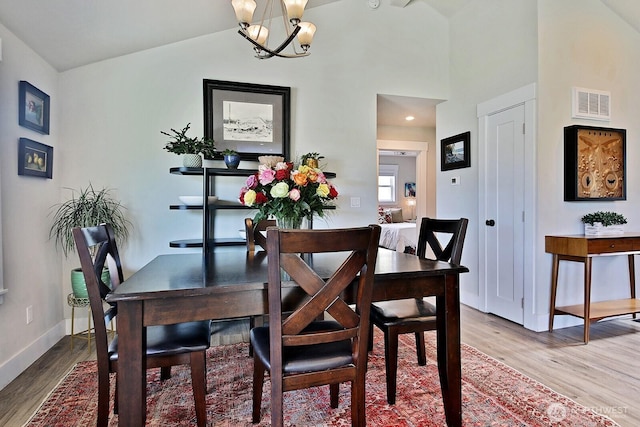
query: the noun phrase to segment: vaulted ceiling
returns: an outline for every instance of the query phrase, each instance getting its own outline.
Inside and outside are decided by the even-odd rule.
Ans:
[[[228,0],[120,0],[98,1],[76,0],[54,1],[30,0],[2,0],[0,4],[0,22],[60,72],[90,63],[237,27],[233,11]],[[390,111],[379,114],[379,124],[398,125],[404,118],[406,109],[413,104],[419,108],[433,108],[434,102],[430,100],[423,106],[418,99],[401,99],[383,95],[379,100],[379,107]],[[473,0],[381,0],[377,13],[384,13],[384,8],[409,6],[413,2],[424,2],[448,19]],[[634,28],[640,32],[640,2],[636,0],[600,0]],[[421,117],[412,126],[431,126],[435,118]],[[317,7],[340,0],[310,0],[308,8]],[[368,4],[369,0],[348,0]]]

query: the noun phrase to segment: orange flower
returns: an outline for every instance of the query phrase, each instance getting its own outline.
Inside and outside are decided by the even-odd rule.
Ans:
[[[318,174],[315,170],[311,169],[308,172],[307,177],[308,175],[308,180],[313,183],[317,182],[318,178]]]
[[[292,175],[292,179],[293,178],[296,185],[302,186],[306,186],[307,184],[308,178],[306,174],[298,172],[296,174],[295,171]]]

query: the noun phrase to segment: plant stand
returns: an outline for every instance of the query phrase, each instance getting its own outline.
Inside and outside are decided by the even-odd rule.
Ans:
[[[91,311],[89,302],[89,298],[77,298],[73,293],[69,293],[67,297],[67,302],[69,306],[71,306],[72,311],[71,326],[71,342],[70,347],[73,352],[73,344],[74,338],[86,339],[87,341],[88,352],[91,353],[91,330],[92,332],[91,323]],[[82,308],[87,306],[87,314],[88,318],[87,323],[87,329],[76,333],[74,329],[75,311],[76,308]]]
[[[88,353],[91,353],[91,346],[92,332],[93,328],[91,326],[91,312],[90,303],[88,298],[78,298],[71,292],[67,297],[67,302],[69,306],[71,306],[72,311],[71,326],[71,342],[70,347],[73,352],[73,342],[74,338],[78,338],[87,340]],[[75,311],[76,308],[82,308],[87,307],[87,329],[76,333],[74,329]],[[113,322],[112,320],[106,333],[113,335],[115,331],[113,327]]]

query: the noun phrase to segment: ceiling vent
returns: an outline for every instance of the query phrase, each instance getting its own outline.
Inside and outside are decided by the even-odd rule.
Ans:
[[[603,91],[575,87],[573,89],[572,118],[599,120],[604,121],[609,121],[611,118],[611,92]]]

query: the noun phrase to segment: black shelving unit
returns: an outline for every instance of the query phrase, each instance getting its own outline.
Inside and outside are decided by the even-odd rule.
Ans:
[[[246,240],[241,238],[215,238],[214,232],[215,226],[216,214],[218,210],[242,210],[253,209],[243,205],[238,202],[218,200],[214,203],[206,203],[202,206],[182,205],[170,205],[170,210],[203,210],[203,239],[189,239],[170,241],[169,246],[173,248],[203,248],[203,242],[206,242],[206,252],[212,251],[217,246],[242,246],[246,244]],[[173,174],[187,176],[203,176],[203,200],[208,200],[208,196],[213,195],[216,183],[216,177],[247,177],[257,172],[257,169],[200,168],[176,167],[172,167],[169,172]],[[324,172],[325,176],[330,179],[335,178],[336,174],[332,172]],[[336,209],[332,206],[329,206],[325,209]]]

